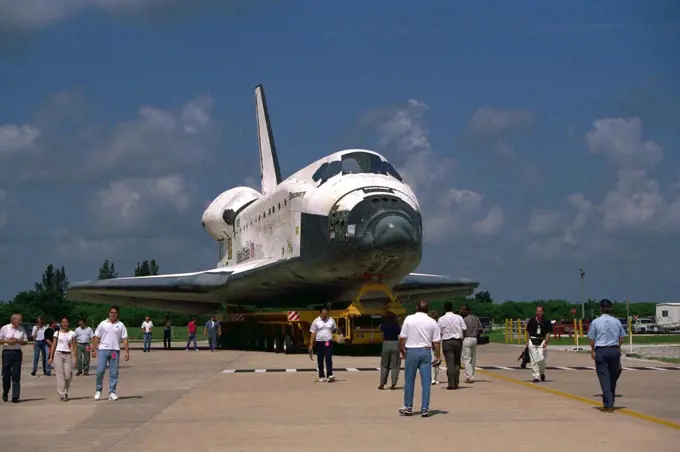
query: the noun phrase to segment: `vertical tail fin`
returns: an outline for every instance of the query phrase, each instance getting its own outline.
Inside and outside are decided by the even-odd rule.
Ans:
[[[258,85],[255,90],[257,118],[260,163],[261,171],[261,179],[262,195],[270,194],[281,182],[281,174],[273,135],[270,122],[264,90],[262,85]]]

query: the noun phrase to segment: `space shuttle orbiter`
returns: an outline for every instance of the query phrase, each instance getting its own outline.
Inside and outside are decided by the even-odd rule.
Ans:
[[[263,87],[259,85],[255,90],[261,176],[261,192],[248,187],[235,187],[220,194],[203,212],[202,225],[206,232],[219,243],[220,253],[216,268],[190,273],[121,278],[75,283],[70,286],[67,298],[87,302],[126,305],[150,309],[199,314],[214,312],[222,305],[252,305],[262,307],[294,307],[353,300],[367,280],[387,284],[397,297],[441,298],[469,296],[480,283],[468,280],[414,273],[422,257],[422,220],[417,197],[395,169],[382,155],[370,150],[350,149],[335,152],[320,159],[282,180]]]

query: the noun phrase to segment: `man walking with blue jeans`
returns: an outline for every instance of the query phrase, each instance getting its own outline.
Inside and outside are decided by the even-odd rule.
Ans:
[[[188,329],[188,338],[186,346],[186,351],[189,351],[190,343],[193,341],[195,351],[198,351],[196,336],[197,327],[196,318],[193,316],[187,327]]]
[[[35,377],[40,357],[42,354],[42,364],[43,374],[46,376],[50,374],[47,365],[47,355],[49,355],[49,348],[45,341],[45,334],[46,328],[42,318],[38,317],[36,320],[36,324],[32,330],[32,336],[34,341],[33,350],[34,348],[33,365],[31,375]]]
[[[403,323],[400,335],[400,352],[405,361],[404,405],[399,411],[400,415],[408,416],[412,415],[415,381],[417,371],[420,372],[422,390],[421,417],[429,417],[430,413],[429,409],[432,365],[441,362],[441,333],[438,323],[428,315],[428,303],[422,299],[417,305],[415,314],[407,316]],[[434,351],[435,361],[432,360],[432,351]]]
[[[143,333],[144,342],[143,348],[143,352],[150,352],[150,349],[152,337],[152,330],[154,325],[149,316],[146,316],[145,321],[141,324],[141,329]]]
[[[591,356],[595,361],[597,375],[602,390],[603,406],[603,412],[614,412],[614,406],[616,386],[621,372],[621,344],[626,334],[621,323],[618,319],[611,316],[613,308],[612,301],[603,298],[600,303],[601,315],[590,323],[588,334],[591,348]]]
[[[118,320],[119,314],[119,308],[114,305],[109,308],[109,314],[108,318],[100,323],[96,329],[94,334],[92,348],[92,357],[97,359],[96,388],[94,399],[100,400],[103,387],[103,380],[107,365],[109,366],[109,392],[108,399],[112,401],[119,400],[116,391],[117,387],[120,355],[120,342],[122,341],[125,349],[123,359],[129,361],[128,334],[125,325]]]

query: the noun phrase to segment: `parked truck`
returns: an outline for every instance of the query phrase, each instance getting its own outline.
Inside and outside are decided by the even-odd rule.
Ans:
[[[657,324],[653,318],[639,318],[634,321],[632,325],[633,333],[638,334],[659,333],[663,332],[661,327]]]
[[[229,309],[227,313],[219,316],[222,330],[221,341],[221,348],[255,350],[289,354],[308,348],[310,336],[310,327],[320,310],[316,307],[307,309],[281,310],[271,311],[239,308]],[[383,316],[389,311],[401,319],[405,316],[405,309],[386,284],[365,284],[354,301],[328,306],[329,314],[335,321],[338,328],[332,339],[342,348],[357,348],[382,345],[382,335],[379,327]],[[362,302],[361,297],[371,291],[379,291],[386,294],[388,298]]]

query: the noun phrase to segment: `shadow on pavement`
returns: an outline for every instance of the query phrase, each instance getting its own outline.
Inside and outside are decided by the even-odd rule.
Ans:
[[[27,399],[19,399],[19,402],[17,403],[28,403],[32,402],[41,401],[45,400],[45,398],[29,398]]]
[[[592,408],[601,412],[606,413],[606,412],[603,407],[595,406],[592,407]],[[613,410],[614,412],[622,409],[626,409],[626,407],[614,407]]]

